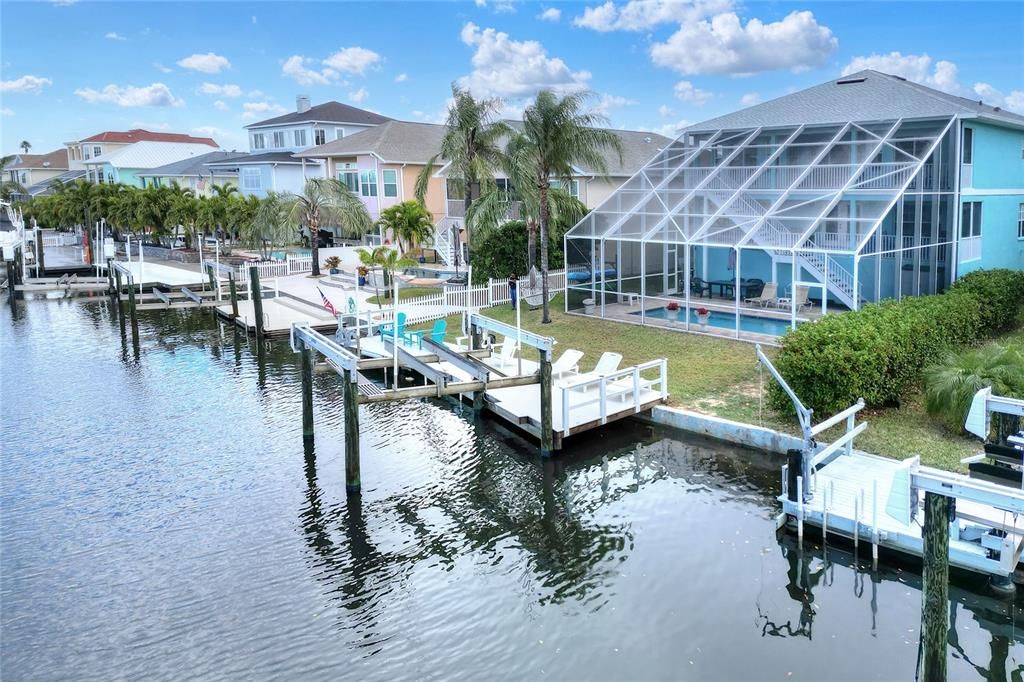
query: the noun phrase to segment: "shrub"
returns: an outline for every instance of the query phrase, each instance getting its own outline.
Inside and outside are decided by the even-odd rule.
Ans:
[[[495,228],[474,235],[471,247],[474,270],[474,280],[486,282],[488,278],[506,278],[513,274],[523,277],[528,271],[528,236],[525,221],[509,221]],[[563,242],[564,229],[556,225],[549,236],[549,269],[558,269],[564,267]],[[540,249],[538,228],[536,251],[534,260],[536,267],[540,270]]]
[[[961,432],[972,398],[978,390],[991,386],[995,395],[1024,398],[1024,341],[1003,345],[992,343],[980,348],[958,352],[948,352],[939,363],[928,367],[924,373],[926,407],[929,414],[942,418],[948,427],[956,433]]]
[[[1000,331],[1011,329],[1020,324],[1024,308],[1024,271],[1014,271],[1006,269],[977,270],[967,274],[955,282],[950,290],[973,294],[981,304],[983,334],[988,337]]]
[[[975,294],[963,291],[951,291],[940,295],[890,300],[864,306],[860,311],[827,316],[817,322],[804,324],[784,336],[775,364],[802,401],[823,416],[844,409],[861,397],[870,405],[879,406],[897,402],[905,390],[919,379],[921,371],[926,365],[936,362],[946,351],[974,341],[983,330],[981,307]],[[790,402],[778,386],[772,386],[771,400],[776,407],[785,408]]]

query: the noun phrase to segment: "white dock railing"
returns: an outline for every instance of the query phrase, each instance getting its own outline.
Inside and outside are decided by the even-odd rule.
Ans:
[[[612,415],[618,413],[632,405],[635,414],[640,412],[644,403],[643,396],[646,391],[657,391],[663,401],[668,398],[667,379],[667,359],[663,358],[643,363],[607,374],[587,379],[579,378],[570,378],[559,386],[562,390],[562,402],[561,407],[563,436],[570,436],[573,414],[597,404],[597,420],[606,425],[609,414],[609,402],[614,400]]]

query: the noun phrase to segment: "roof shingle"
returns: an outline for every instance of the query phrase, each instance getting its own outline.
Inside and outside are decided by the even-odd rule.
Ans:
[[[303,112],[293,112],[247,125],[245,129],[305,122],[316,122],[345,123],[367,125],[375,125],[384,123],[392,119],[382,115],[334,101],[330,101],[311,107]]]
[[[204,144],[214,147],[219,146],[214,139],[207,137],[195,137],[187,134],[158,132],[148,131],[140,128],[127,131],[106,131],[81,140],[81,142],[101,142],[130,144],[141,141],[190,143],[197,144]]]

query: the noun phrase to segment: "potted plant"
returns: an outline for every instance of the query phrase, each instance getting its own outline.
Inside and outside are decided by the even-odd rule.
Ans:
[[[707,308],[701,307],[696,310],[697,320],[702,328],[706,328],[710,316],[710,312]]]
[[[338,269],[341,263],[341,260],[339,256],[330,256],[325,259],[324,267],[328,269],[330,274],[334,275],[338,274],[339,270]]]
[[[366,286],[367,282],[367,277],[369,272],[369,268],[365,265],[361,265],[357,267],[358,283],[359,286]]]
[[[678,303],[674,301],[670,301],[666,306],[666,310],[668,311],[668,318],[674,320],[678,319],[678,314],[680,307]]]

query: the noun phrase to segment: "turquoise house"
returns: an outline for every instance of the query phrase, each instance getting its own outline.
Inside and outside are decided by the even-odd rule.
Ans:
[[[832,310],[857,309],[867,302],[940,292],[965,273],[984,268],[1024,269],[1024,116],[934,90],[892,75],[866,70],[691,126],[571,230],[564,239],[569,281],[566,309],[644,324],[663,324],[668,317],[689,323],[698,307],[711,312],[711,325],[742,338],[745,329],[784,329]],[[749,321],[751,317],[771,319],[773,324]]]

